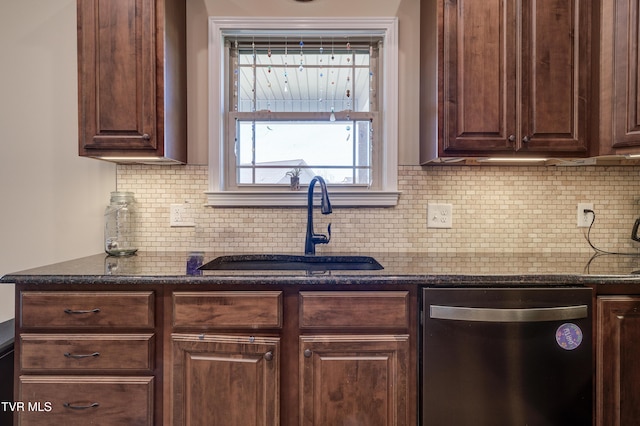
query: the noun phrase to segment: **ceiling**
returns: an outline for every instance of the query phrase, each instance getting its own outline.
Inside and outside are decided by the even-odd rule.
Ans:
[[[241,52],[237,67],[234,71],[234,85],[237,81],[239,98],[238,111],[253,111],[254,86],[256,103],[255,110],[284,111],[331,111],[332,107],[337,111],[345,110],[368,111],[372,92],[370,82],[376,76],[372,66],[370,72],[370,62],[369,51],[354,50],[336,52],[331,49],[315,50],[296,48],[290,48],[276,52],[269,48],[253,55],[253,51]]]

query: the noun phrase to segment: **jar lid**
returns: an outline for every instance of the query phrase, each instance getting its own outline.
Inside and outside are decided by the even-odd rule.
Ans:
[[[115,191],[111,192],[111,199],[110,197],[111,202],[132,202],[134,198],[134,194],[133,192],[123,191]]]

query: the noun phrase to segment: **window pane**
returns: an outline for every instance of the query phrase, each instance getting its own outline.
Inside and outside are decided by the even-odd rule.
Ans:
[[[370,184],[371,155],[370,136],[371,123],[367,120],[361,121],[328,121],[324,122],[312,121],[239,121],[237,128],[238,143],[237,152],[238,183],[281,184],[288,182],[287,172],[295,168],[301,168],[301,183],[306,183],[315,175],[321,175],[327,178],[329,183],[346,184]]]
[[[323,48],[322,54],[317,46],[302,49],[291,47],[286,51],[282,48],[272,48],[265,44],[259,44],[254,49],[240,48],[233,72],[235,76],[236,98],[232,104],[235,110],[242,112],[264,111],[281,112],[329,112],[332,108],[336,111],[368,112],[377,108],[371,104],[374,73],[370,56],[373,51],[367,47],[355,47],[350,50]]]

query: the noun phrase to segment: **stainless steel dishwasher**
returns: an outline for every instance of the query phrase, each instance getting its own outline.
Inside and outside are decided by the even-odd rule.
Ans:
[[[423,426],[537,426],[592,425],[593,366],[592,359],[592,291],[588,288],[434,288],[422,289],[421,393],[421,421]]]

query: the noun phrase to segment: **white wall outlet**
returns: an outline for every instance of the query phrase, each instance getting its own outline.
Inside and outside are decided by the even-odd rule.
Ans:
[[[180,204],[170,204],[170,227],[194,227],[195,224],[189,214],[188,203],[184,203]]]
[[[452,204],[440,203],[429,203],[427,207],[427,227],[432,228],[452,228],[453,226]]]
[[[592,223],[594,219],[594,213],[589,212],[585,212],[585,210],[589,210],[594,211],[594,203],[578,203],[577,208],[577,227],[589,227]]]

